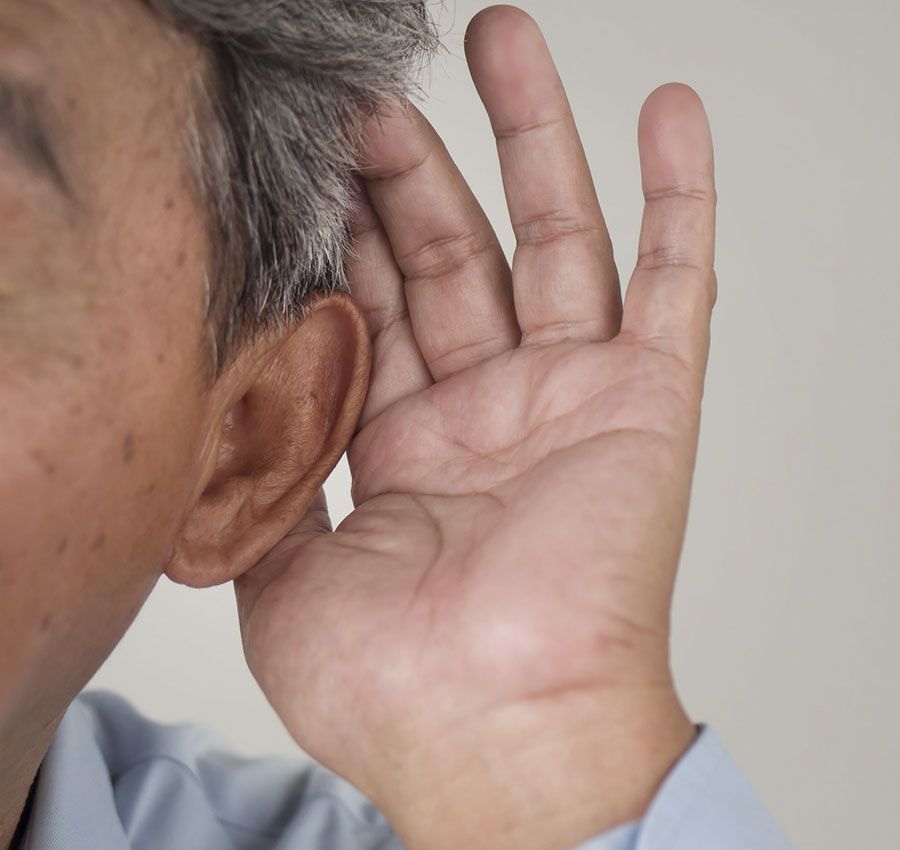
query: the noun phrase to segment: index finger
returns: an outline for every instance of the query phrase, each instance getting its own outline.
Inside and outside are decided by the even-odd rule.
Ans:
[[[710,317],[716,294],[714,259],[716,198],[712,139],[708,121],[700,98],[690,87],[671,83],[652,92],[641,111],[638,133],[645,206],[636,267],[626,294],[622,327],[623,333],[678,357],[702,375],[708,354]]]

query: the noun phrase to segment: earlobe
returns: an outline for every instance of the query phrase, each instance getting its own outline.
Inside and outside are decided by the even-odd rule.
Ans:
[[[347,295],[333,294],[314,302],[303,322],[267,342],[261,355],[255,351],[250,359],[254,365],[247,387],[237,390],[237,398],[217,424],[217,449],[204,485],[182,529],[166,572],[172,580],[200,588],[230,581],[252,567],[283,538],[299,520],[348,445],[365,401],[370,365],[370,345],[365,319]]]

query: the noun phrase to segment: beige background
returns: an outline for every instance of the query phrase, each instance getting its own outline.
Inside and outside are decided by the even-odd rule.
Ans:
[[[678,0],[537,0],[522,3],[544,27],[570,93],[614,239],[623,277],[633,261],[641,207],[635,139],[636,118],[644,96],[662,81],[681,80],[696,86],[706,101],[716,139],[720,208],[718,268],[720,291],[695,493],[675,612],[674,658],[681,690],[694,717],[714,723],[798,847],[825,849],[899,846],[895,812],[900,803],[900,682],[897,611],[900,594],[900,444],[900,291],[898,226],[900,129],[898,37],[900,13],[896,0]],[[296,752],[242,667],[230,589],[193,593],[164,583],[94,683],[124,693],[156,719],[202,720],[220,728],[244,752]],[[428,112],[510,245],[491,137],[461,59],[463,28],[479,4],[449,0],[439,19],[449,53],[431,70]],[[329,496],[338,519],[348,510],[345,468],[331,479]]]

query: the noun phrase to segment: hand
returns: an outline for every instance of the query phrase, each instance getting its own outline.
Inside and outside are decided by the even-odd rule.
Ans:
[[[669,606],[686,520],[715,287],[713,158],[708,125],[699,98],[686,86],[666,86],[651,94],[640,116],[639,143],[646,206],[638,259],[623,308],[610,243],[567,100],[540,33],[524,12],[501,6],[477,15],[466,39],[469,65],[494,129],[518,248],[510,271],[490,225],[432,128],[413,108],[395,110],[369,132],[368,197],[356,223],[357,255],[351,271],[355,296],[367,313],[374,341],[374,372],[366,406],[349,454],[356,510],[332,533],[321,499],[292,535],[237,585],[247,659],[271,702],[301,747],[358,786],[385,812],[409,848],[476,847],[563,850],[643,811],[663,777],[695,734],[674,692],[668,660]]]

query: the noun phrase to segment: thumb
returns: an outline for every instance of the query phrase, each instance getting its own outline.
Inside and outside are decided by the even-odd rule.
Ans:
[[[314,539],[333,530],[324,489],[320,488],[311,502],[305,514],[283,540],[279,543],[254,567],[235,579],[234,584],[237,597],[239,618],[244,622],[245,616],[252,610],[259,595],[266,586],[281,575],[300,554],[300,551]]]
[[[276,553],[281,546],[289,542],[296,536],[302,537],[333,531],[324,488],[320,488],[311,502],[305,515],[281,543],[273,549],[271,554]]]

